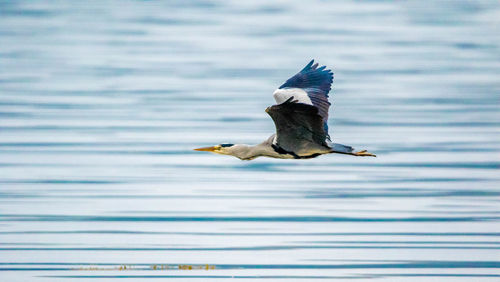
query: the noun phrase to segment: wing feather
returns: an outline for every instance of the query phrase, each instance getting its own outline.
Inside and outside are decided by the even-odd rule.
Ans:
[[[295,102],[292,97],[283,103],[278,105],[274,105],[265,110],[270,115],[274,122],[276,127],[276,145],[288,152],[292,152],[299,156],[311,155],[311,154],[328,152],[330,149],[326,143],[326,133],[323,124],[322,118],[318,113],[318,109],[314,106]]]
[[[286,81],[279,89],[294,88],[299,88],[305,91],[311,101],[312,105],[318,109],[318,113],[322,118],[323,124],[328,137],[328,127],[327,125],[329,108],[331,104],[328,100],[328,94],[331,89],[331,85],[334,77],[332,72],[324,66],[318,68],[318,64],[311,60],[301,71]]]

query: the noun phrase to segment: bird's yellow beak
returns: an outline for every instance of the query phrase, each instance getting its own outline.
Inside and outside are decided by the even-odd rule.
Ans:
[[[196,151],[206,151],[213,152],[217,150],[218,148],[218,146],[212,146],[208,147],[205,147],[193,149]]]

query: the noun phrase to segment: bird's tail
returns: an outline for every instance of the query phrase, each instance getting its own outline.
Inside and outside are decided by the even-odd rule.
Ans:
[[[353,147],[335,143],[331,143],[329,144],[328,144],[331,149],[332,150],[328,153],[333,153],[346,154],[356,156],[367,156],[376,157],[376,155],[368,152],[365,150],[354,152],[354,148]]]
[[[354,148],[350,146],[348,146],[341,144],[335,143],[331,143],[329,144],[328,144],[331,149],[330,153],[335,153],[348,154],[352,154],[354,150]]]

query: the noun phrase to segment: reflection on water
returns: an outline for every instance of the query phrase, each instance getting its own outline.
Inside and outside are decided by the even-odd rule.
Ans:
[[[217,281],[226,278],[252,280],[333,280],[356,279],[381,281],[434,279],[438,281],[498,281],[500,277],[499,141],[500,45],[498,38],[500,7],[497,1],[463,1],[423,3],[419,1],[358,1],[270,3],[266,1],[117,2],[57,2],[5,1],[0,3],[0,253],[0,281],[55,281],[75,278],[142,281],[147,278],[185,278],[189,280]],[[194,152],[190,149],[224,142],[256,144],[274,132],[274,125],[263,109],[273,103],[272,90],[313,58],[335,71],[330,129],[335,141],[377,153],[378,158],[357,158],[331,155],[304,161],[261,159],[245,163],[234,158]],[[94,267],[108,267],[108,271],[90,270]],[[195,269],[209,265],[216,269]]]

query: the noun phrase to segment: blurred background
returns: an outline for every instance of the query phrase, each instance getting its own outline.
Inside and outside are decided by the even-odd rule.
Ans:
[[[219,281],[227,278],[251,280],[308,280],[445,281],[499,281],[500,202],[500,103],[500,3],[496,1],[193,1],[0,1],[0,281],[62,281],[76,278],[137,281],[171,278],[200,281]],[[263,109],[274,103],[272,92],[313,58],[336,73],[331,96],[330,131],[334,141],[376,153],[378,158],[357,158],[334,154],[310,160],[277,160],[261,158],[247,163],[231,157],[191,151],[196,148],[225,142],[256,144],[273,134],[275,125]],[[130,264],[129,271],[88,271],[88,267],[113,268]],[[208,266],[216,267],[209,270],[178,270],[178,265]],[[167,270],[154,270],[152,266],[162,264]]]

